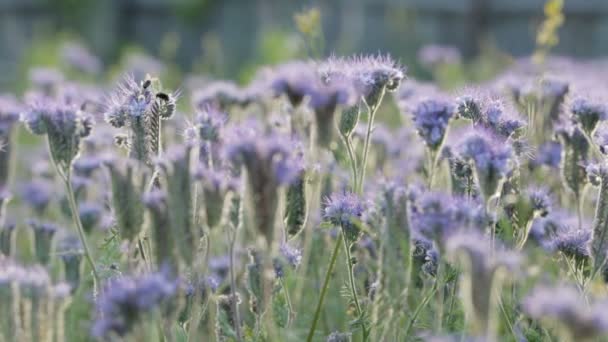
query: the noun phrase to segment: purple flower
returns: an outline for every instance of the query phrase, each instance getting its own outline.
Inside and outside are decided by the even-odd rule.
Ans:
[[[210,107],[214,109],[224,111],[229,109],[233,106],[237,106],[244,107],[250,103],[252,99],[246,91],[234,83],[229,81],[214,81],[210,82],[202,88],[195,90],[192,95],[192,101],[193,105],[196,109],[206,111]]]
[[[376,55],[370,55],[366,56],[356,56],[345,58],[332,57],[320,64],[318,69],[321,79],[328,84],[350,83],[358,95],[363,98],[366,104],[371,108],[377,107],[385,91],[394,91],[398,89],[404,77],[405,68],[400,66],[388,56]]]
[[[124,277],[109,281],[106,285],[97,302],[97,309],[100,317],[93,323],[92,334],[98,338],[110,338],[115,335],[124,336],[128,334],[134,326],[144,319],[145,315],[151,313],[156,309],[160,308],[162,304],[173,299],[177,292],[178,281],[170,279],[165,273],[154,273],[135,277]]]
[[[122,63],[123,67],[122,73],[132,75],[136,79],[144,79],[148,75],[162,75],[166,68],[164,64],[159,60],[149,55],[142,53],[135,52],[127,55]]]
[[[23,186],[21,190],[21,196],[22,200],[34,209],[38,213],[36,214],[42,215],[53,197],[54,189],[53,185],[51,182],[41,179],[37,180],[35,179],[28,183]]]
[[[562,147],[560,143],[555,141],[552,141],[541,144],[539,148],[536,157],[533,161],[535,165],[545,165],[551,168],[558,169],[561,162]]]
[[[90,232],[100,223],[102,216],[103,212],[103,208],[99,205],[95,203],[89,202],[79,203],[78,210],[79,208],[79,214],[83,227],[86,232]]]
[[[412,113],[414,124],[419,135],[424,141],[428,148],[434,151],[438,151],[443,143],[450,120],[454,114],[455,109],[452,103],[446,100],[433,98],[421,101],[414,109]]]
[[[33,220],[29,220],[28,223],[34,231],[34,241],[36,257],[41,264],[46,265],[49,263],[52,249],[53,249],[53,238],[55,234],[59,229],[56,225],[52,223],[40,222]]]
[[[30,69],[28,77],[31,83],[36,87],[42,89],[48,96],[54,88],[55,87],[64,81],[64,76],[58,69],[39,67]]]
[[[418,52],[418,61],[423,65],[430,68],[433,68],[439,65],[448,64],[456,64],[460,63],[461,57],[460,51],[456,47],[444,45],[430,44],[422,47]]]
[[[561,285],[550,287],[541,285],[536,287],[532,291],[524,300],[522,304],[523,311],[532,318],[539,320],[547,320],[552,321],[562,327],[566,328],[572,340],[591,340],[605,334],[608,330],[608,316],[605,309],[605,303],[602,301],[597,302],[591,301],[592,305],[588,306],[585,300],[573,286]]]
[[[365,206],[361,199],[353,193],[344,192],[342,193],[335,193],[326,199],[325,206],[323,210],[323,217],[334,225],[341,227],[346,241],[350,244],[354,243],[359,239],[361,231],[359,227],[360,221],[365,210]]]
[[[512,153],[510,146],[497,140],[496,137],[481,130],[475,130],[465,137],[460,145],[460,153],[464,158],[473,161],[476,177],[483,195],[486,200],[498,192],[500,186],[502,181],[507,175],[511,169],[510,161]]]
[[[583,131],[590,135],[594,132],[599,122],[607,119],[608,115],[608,108],[603,103],[595,102],[586,98],[579,97],[572,101],[570,108],[571,114],[573,119],[580,124]]]
[[[446,240],[453,233],[461,229],[476,229],[481,230],[485,228],[486,218],[481,205],[476,202],[462,198],[452,197],[443,193],[425,192],[411,200],[411,222],[413,227],[418,233],[431,240],[436,242],[439,247],[443,248]]]
[[[579,261],[583,261],[591,256],[591,248],[592,232],[590,229],[580,228],[582,229],[577,228],[573,225],[559,225],[556,230],[552,235],[549,241],[547,241],[546,246],[550,251],[558,251],[569,257]]]
[[[593,141],[598,145],[600,152],[604,154],[608,154],[608,125],[604,124],[598,127],[595,132],[593,136]]]
[[[72,161],[78,156],[80,149],[80,143],[83,138],[88,136],[91,132],[93,124],[92,117],[82,112],[78,107],[63,103],[46,99],[29,104],[28,109],[23,114],[21,119],[32,133],[39,135],[47,135],[51,156],[57,166],[65,169],[71,166]]]
[[[102,67],[101,61],[84,46],[78,43],[72,42],[67,42],[62,47],[60,52],[62,60],[68,65],[74,69],[85,73],[94,75],[99,73],[101,71]]]

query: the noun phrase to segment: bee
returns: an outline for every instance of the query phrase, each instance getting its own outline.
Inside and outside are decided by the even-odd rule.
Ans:
[[[149,88],[151,84],[151,80],[149,79],[147,79],[143,82],[142,87],[144,90]]]

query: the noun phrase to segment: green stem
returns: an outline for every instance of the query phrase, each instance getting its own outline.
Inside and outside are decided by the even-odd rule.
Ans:
[[[232,308],[234,312],[234,327],[236,334],[236,338],[239,342],[242,340],[241,335],[241,324],[240,315],[236,299],[236,284],[234,268],[234,247],[236,239],[236,232],[233,234],[229,231],[230,227],[225,227],[226,235],[229,245],[229,267],[231,290],[230,289]]]
[[[443,326],[444,304],[444,285],[443,281],[445,266],[442,261],[439,261],[436,276],[437,292],[438,290],[437,299],[436,319],[435,324],[435,332],[437,333],[441,332]]]
[[[328,289],[329,281],[332,272],[335,266],[336,261],[342,242],[343,238],[343,234],[339,233],[336,241],[334,249],[332,253],[330,262],[327,269],[324,281],[319,298],[315,312],[314,318],[307,337],[307,342],[311,342],[313,338],[318,321],[320,317],[320,313],[323,306],[323,302]]]
[[[358,178],[357,163],[356,158],[354,153],[351,139],[347,136],[343,136],[344,143],[345,143],[349,158],[350,162],[353,179],[353,189],[356,190],[357,186]]]
[[[355,304],[356,309],[359,322],[362,325],[363,341],[367,341],[369,330],[366,326],[365,322],[362,322],[363,316],[363,311],[358,297],[354,275],[354,267],[350,250],[350,247],[345,239],[343,239],[343,243],[346,255],[346,259],[348,271],[349,283],[350,288],[352,297]]]
[[[373,124],[376,112],[381,102],[384,95],[383,91],[378,101],[378,104],[372,108],[368,107],[368,122],[365,140],[364,144],[362,164],[361,163],[358,186],[355,191],[359,194],[362,194],[364,180],[368,157],[372,131],[373,127]]]
[[[409,332],[415,322],[421,311],[428,303],[434,294],[437,290],[437,286],[435,284],[429,292],[429,294],[425,297],[423,299],[414,312],[404,332],[406,340],[409,335]]]
[[[85,257],[90,266],[92,270],[96,286],[101,286],[100,278],[87,242],[86,237],[80,218],[78,210],[75,199],[74,193],[71,182],[71,173],[69,169],[65,175],[64,181],[66,186],[67,192],[68,200],[72,214],[73,219],[77,229],[81,242],[83,246]]]

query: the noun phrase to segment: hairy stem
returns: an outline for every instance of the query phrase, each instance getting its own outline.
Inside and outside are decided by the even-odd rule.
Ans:
[[[72,217],[77,228],[78,234],[80,239],[83,246],[85,257],[90,266],[92,270],[95,282],[95,287],[100,287],[101,285],[100,278],[95,265],[93,257],[87,242],[86,237],[80,218],[78,210],[75,199],[73,188],[71,182],[71,172],[68,170],[65,176],[64,181],[66,186],[69,205],[72,213]]]
[[[331,275],[335,266],[335,265],[343,239],[343,234],[339,233],[336,241],[334,249],[331,256],[330,262],[328,266],[319,298],[316,308],[315,313],[312,324],[309,331],[306,341],[311,342],[313,338],[323,305],[324,299],[326,295]]]

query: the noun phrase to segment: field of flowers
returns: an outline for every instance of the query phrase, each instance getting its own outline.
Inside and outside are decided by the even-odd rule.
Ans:
[[[27,88],[23,93],[0,95],[0,341],[419,341],[601,341],[608,332],[608,264],[608,101],[608,60],[583,61],[548,56],[543,65],[520,59],[491,80],[449,90],[414,78],[405,67],[384,54],[295,61],[259,68],[252,80],[243,86],[228,80],[211,80],[195,75],[184,75],[178,90],[163,86],[162,68],[155,60],[136,55],[111,82],[102,81],[100,60],[78,44],[66,46],[61,57],[68,69],[30,68]],[[428,46],[418,55],[431,74],[438,75],[460,61],[459,52],[447,47]]]

